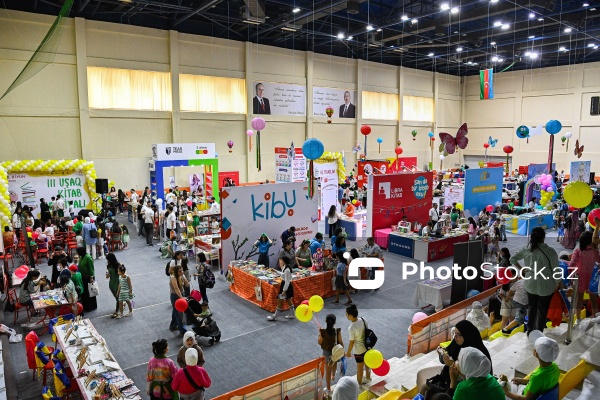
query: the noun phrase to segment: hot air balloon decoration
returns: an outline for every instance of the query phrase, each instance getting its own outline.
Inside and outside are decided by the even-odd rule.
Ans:
[[[227,143],[227,144],[229,148],[229,153],[232,153],[233,150],[232,149],[234,145],[234,142],[231,140],[230,139]]]
[[[328,107],[327,107],[325,112],[328,117],[328,121],[327,121],[330,125],[331,121],[332,123],[331,118],[334,113],[334,109],[330,106]]]
[[[412,129],[411,134],[413,138],[413,141],[417,140],[416,139],[417,134],[417,130],[413,130]]]

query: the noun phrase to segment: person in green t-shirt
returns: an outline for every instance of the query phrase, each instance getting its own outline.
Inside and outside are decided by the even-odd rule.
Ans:
[[[72,230],[76,235],[80,235],[82,231],[83,227],[83,223],[80,221],[79,221],[73,226]]]
[[[482,398],[481,394],[485,393],[486,400],[505,400],[505,396],[501,386],[495,378],[490,374],[491,370],[491,362],[486,355],[476,348],[472,347],[465,347],[460,350],[458,359],[450,368],[450,388],[447,393],[452,396],[453,400],[469,400]],[[459,375],[464,375],[464,380],[458,383]]]
[[[457,226],[457,222],[459,218],[459,214],[457,209],[455,208],[453,208],[450,215],[451,223],[452,228],[455,229]]]
[[[508,207],[511,212],[513,210],[515,205],[514,204],[514,199],[511,198],[508,204]]]
[[[505,386],[504,387],[505,396],[513,400],[533,400],[544,394],[554,388],[559,382],[560,371],[554,360],[558,357],[559,349],[558,343],[554,340],[547,337],[540,331],[534,330],[529,334],[529,338],[534,347],[533,354],[539,361],[540,366],[530,374],[529,378],[516,378],[511,381],[519,385],[526,385],[522,395],[511,392],[507,381]],[[508,381],[507,380],[506,376],[501,376],[501,380]]]

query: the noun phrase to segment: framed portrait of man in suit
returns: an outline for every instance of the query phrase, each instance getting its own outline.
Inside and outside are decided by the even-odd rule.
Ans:
[[[344,94],[344,102],[339,108],[339,118],[354,118],[356,117],[356,113],[355,106],[352,102],[352,97],[350,91],[345,91]]]
[[[271,113],[270,103],[268,98],[264,97],[265,87],[264,83],[260,82],[255,84],[255,95],[253,98],[253,114],[256,115],[270,115]]]

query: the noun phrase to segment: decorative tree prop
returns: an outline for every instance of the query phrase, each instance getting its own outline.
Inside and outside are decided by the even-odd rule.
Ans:
[[[548,172],[552,174],[553,149],[554,151],[554,139],[555,135],[562,129],[562,124],[557,120],[551,120],[546,123],[545,130],[551,135],[550,140],[548,154]]]
[[[252,149],[252,137],[254,133],[253,130],[250,129],[246,131],[246,135],[248,136],[249,140],[249,150],[251,153]]]
[[[511,154],[514,150],[513,146],[507,145],[503,147],[503,150],[506,154],[506,166],[505,170],[506,174],[509,174],[510,169],[509,168],[509,154]]]
[[[262,168],[261,151],[260,134],[262,130],[266,127],[266,123],[264,119],[260,117],[257,117],[252,120],[251,124],[253,129],[257,131],[257,155],[256,159],[257,167],[258,171],[261,171]]]
[[[381,137],[377,138],[378,148],[379,155],[381,152],[381,144],[383,141],[383,140]]]
[[[561,140],[563,148],[565,145],[565,143],[567,139],[566,136],[561,136]]]
[[[364,137],[364,150],[365,158],[367,155],[367,137],[371,132],[371,127],[368,125],[362,125],[360,131],[362,135],[363,133]]]
[[[413,130],[412,129],[411,134],[413,138],[413,141],[417,140],[416,139],[417,134],[417,130]]]
[[[328,123],[331,124],[331,118],[334,113],[334,109],[330,106],[326,108],[326,114],[328,117]]]
[[[227,144],[229,148],[229,153],[232,153],[232,149],[234,145],[234,142],[231,140],[230,139],[227,143]]]
[[[310,160],[309,168],[308,185],[308,196],[312,199],[315,190],[314,185],[314,161],[322,156],[324,152],[324,147],[323,143],[319,140],[315,138],[311,138],[306,140],[302,146],[302,152],[306,159]]]
[[[569,143],[569,139],[572,137],[572,133],[571,132],[567,132],[565,135],[566,139],[567,139],[566,144],[566,152],[568,152]]]

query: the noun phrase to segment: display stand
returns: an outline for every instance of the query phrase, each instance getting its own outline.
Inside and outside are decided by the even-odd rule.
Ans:
[[[365,237],[366,228],[367,210],[360,210],[355,212],[353,218],[343,217],[338,219],[337,226],[342,228],[347,235],[347,239],[355,241],[359,238]],[[329,232],[329,227],[328,220],[329,219],[325,218],[325,232]]]

